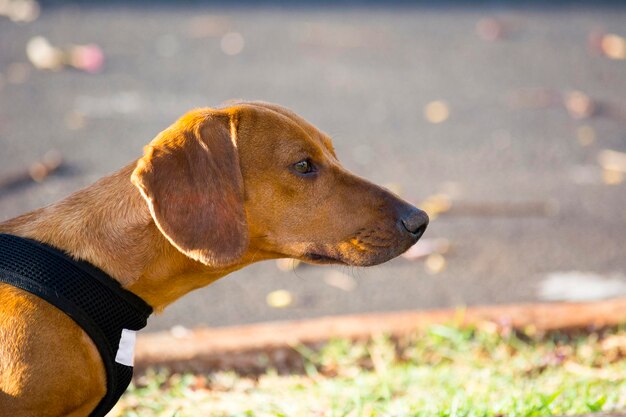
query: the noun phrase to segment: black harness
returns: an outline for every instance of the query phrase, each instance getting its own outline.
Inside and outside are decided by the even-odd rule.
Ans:
[[[111,410],[130,383],[133,371],[132,362],[123,351],[129,350],[127,344],[134,344],[134,332],[146,326],[148,316],[152,313],[152,308],[139,297],[121,287],[119,283],[99,269],[88,263],[74,260],[62,251],[32,240],[0,233],[0,281],[22,289],[40,297],[61,310],[73,319],[90,337],[98,349],[106,370],[107,378],[107,393],[91,414],[92,417],[101,417]]]

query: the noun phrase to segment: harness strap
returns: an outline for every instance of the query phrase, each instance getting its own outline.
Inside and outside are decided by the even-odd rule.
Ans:
[[[145,327],[152,308],[142,299],[121,287],[118,282],[96,267],[83,261],[76,261],[64,252],[50,246],[32,240],[0,233],[0,281],[22,289],[43,299],[61,310],[74,320],[90,337],[98,349],[107,374],[107,392],[90,416],[95,417],[102,417],[113,408],[131,381],[133,369],[127,350],[133,348],[127,343],[134,341],[134,332]]]

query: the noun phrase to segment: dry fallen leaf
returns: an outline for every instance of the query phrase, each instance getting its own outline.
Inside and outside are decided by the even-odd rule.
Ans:
[[[602,53],[607,57],[611,59],[618,60],[622,60],[626,59],[626,40],[624,37],[614,34],[607,34],[602,36],[600,40],[600,48]]]
[[[604,169],[603,172],[602,179],[603,177],[603,182],[608,185],[618,185],[624,182],[624,173],[620,171],[609,169]]]
[[[177,339],[185,338],[190,336],[192,333],[192,331],[184,326],[180,325],[176,325],[170,328],[170,332],[171,336]]]
[[[287,307],[292,304],[293,300],[293,296],[289,291],[285,290],[277,290],[269,293],[266,298],[266,301],[268,305],[274,308],[283,308]]]
[[[427,273],[434,275],[439,273],[446,269],[446,261],[443,255],[435,253],[428,256],[425,263],[425,268]]]
[[[437,124],[441,123],[445,121],[449,118],[450,112],[448,104],[446,102],[439,100],[433,101],[427,104],[424,109],[424,116],[429,123]]]
[[[28,23],[37,19],[40,13],[40,7],[37,1],[31,0],[2,0],[0,3],[0,16],[6,16],[12,21],[18,23]]]
[[[62,156],[60,152],[55,150],[53,150],[46,153],[42,159],[30,165],[28,170],[30,176],[33,181],[37,182],[41,182],[52,173],[58,169],[63,162]]]
[[[599,152],[598,157],[598,161],[602,168],[606,170],[616,171],[626,173],[626,153],[607,149],[606,149]]]
[[[26,46],[26,54],[31,63],[38,69],[57,71],[64,67],[64,61],[63,53],[59,48],[53,47],[47,39],[41,36],[35,36],[29,40]]]
[[[605,184],[610,185],[618,185],[624,182],[626,173],[626,153],[605,149],[598,154],[598,161],[603,170],[603,174],[602,177]]]
[[[601,346],[603,355],[603,360],[606,362],[612,363],[620,361],[626,359],[626,335],[612,335],[601,341]]]
[[[91,73],[95,73],[100,71],[104,62],[104,56],[103,52],[99,46],[94,44],[81,45],[77,45],[70,48],[62,49],[54,46],[45,38],[41,36],[35,36],[29,40],[26,46],[26,55],[35,68],[42,70],[48,70],[57,71],[62,69],[66,66],[70,66],[83,71]]]
[[[104,62],[104,56],[103,52],[99,46],[95,44],[89,44],[85,45],[80,45],[72,47],[69,51],[69,64],[78,69],[91,73],[97,73],[102,69]]]
[[[572,91],[565,94],[564,99],[564,104],[566,108],[572,117],[576,119],[583,119],[592,116],[595,110],[595,105],[593,101],[585,93],[578,91]]]

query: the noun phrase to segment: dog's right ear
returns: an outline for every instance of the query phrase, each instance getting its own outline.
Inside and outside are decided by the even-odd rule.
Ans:
[[[167,129],[159,134],[145,149],[145,154],[138,162],[131,179],[148,204],[152,216],[159,229],[176,248],[188,256],[207,265],[218,267],[230,265],[243,255],[248,245],[248,231],[243,204],[244,192],[235,135],[236,126],[232,116],[209,109],[202,109],[188,113]]]

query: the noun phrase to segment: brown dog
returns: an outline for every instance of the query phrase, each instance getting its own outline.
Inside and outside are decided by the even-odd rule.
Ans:
[[[429,220],[425,214],[384,189],[351,174],[340,165],[329,138],[300,117],[280,106],[264,103],[246,102],[220,109],[198,109],[187,114],[156,137],[145,149],[145,155],[134,163],[59,202],[0,224],[0,232],[30,238],[58,248],[103,270],[158,311],[195,288],[203,287],[231,272],[260,260],[289,257],[315,264],[377,265],[403,253],[421,237]],[[0,284],[0,416],[88,416],[105,393],[105,371],[97,349],[88,335],[68,316],[38,297],[6,284]]]

